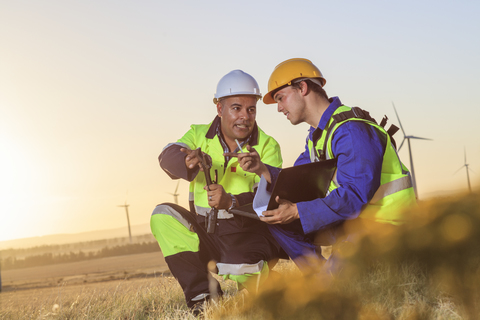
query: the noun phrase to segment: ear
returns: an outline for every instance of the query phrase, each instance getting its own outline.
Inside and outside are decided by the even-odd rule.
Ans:
[[[299,83],[300,87],[300,93],[303,95],[301,96],[305,96],[309,93],[309,89],[307,83],[304,81],[302,81]]]
[[[222,114],[223,110],[222,106],[220,102],[218,102],[216,108],[217,106],[217,113],[220,118],[222,117]]]

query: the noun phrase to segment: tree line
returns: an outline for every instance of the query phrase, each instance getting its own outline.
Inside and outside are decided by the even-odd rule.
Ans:
[[[73,252],[77,252],[81,250],[85,252],[93,251],[97,251],[101,248],[105,247],[109,247],[117,245],[123,245],[130,244],[129,237],[122,237],[120,238],[113,238],[72,243],[62,244],[54,244],[37,246],[26,248],[10,248],[1,250],[0,258],[13,257],[19,257],[23,259],[25,257],[35,255],[41,255],[45,253],[52,253],[55,255],[58,253]],[[151,242],[155,240],[152,234],[141,235],[133,236],[132,239],[133,243]]]
[[[111,247],[105,247],[95,252],[92,251],[87,253],[82,251],[54,254],[50,252],[46,253],[28,256],[24,258],[17,258],[14,256],[3,257],[1,260],[1,269],[5,270],[41,266],[55,264],[81,261],[108,257],[125,255],[161,251],[157,242],[141,242],[143,243],[138,243],[123,245],[119,245]]]

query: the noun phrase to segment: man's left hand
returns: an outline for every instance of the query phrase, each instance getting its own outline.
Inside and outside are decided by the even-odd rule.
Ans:
[[[299,215],[298,210],[296,204],[284,199],[280,199],[278,195],[275,200],[280,206],[276,209],[263,212],[264,217],[260,217],[260,220],[270,224],[285,224],[293,222],[295,219],[299,219]]]
[[[205,186],[204,189],[207,190],[208,202],[209,206],[220,210],[221,209],[227,209],[231,206],[232,200],[229,194],[226,193],[222,185],[216,184],[212,184],[209,186]]]

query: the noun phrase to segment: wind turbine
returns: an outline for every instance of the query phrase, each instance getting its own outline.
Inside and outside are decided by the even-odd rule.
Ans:
[[[179,193],[177,193],[180,181],[180,179],[178,182],[174,193],[168,193],[172,195],[173,195],[174,199],[174,203],[177,204],[178,204],[178,199]]]
[[[457,170],[454,174],[461,170],[464,166],[465,167],[467,176],[467,179],[469,191],[470,193],[472,192],[471,187],[469,176],[469,170],[472,170],[468,167],[469,165],[468,163],[467,165],[466,154],[466,150],[464,147],[464,165]]]
[[[126,200],[124,205],[118,205],[118,207],[124,207],[126,211],[126,214],[128,226],[129,236],[130,244],[132,244],[132,239],[130,223],[129,216],[128,207],[130,206],[126,203],[128,202]]]
[[[402,146],[406,139],[408,143],[408,145],[410,162],[410,166],[412,177],[412,182],[416,198],[418,199],[418,193],[416,183],[415,173],[414,170],[412,153],[411,148],[410,139],[433,140],[432,139],[419,137],[411,135],[408,136],[406,135],[400,120],[396,109],[394,104],[392,100],[392,104],[399,123],[401,129],[404,136],[404,138],[401,143],[398,149],[399,152]]]

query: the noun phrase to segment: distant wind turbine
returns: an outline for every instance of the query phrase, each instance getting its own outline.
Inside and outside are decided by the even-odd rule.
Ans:
[[[408,145],[410,162],[410,166],[412,178],[412,182],[416,198],[418,199],[418,194],[414,169],[412,153],[411,148],[410,139],[433,140],[432,139],[419,137],[411,135],[407,136],[404,130],[399,117],[393,101],[392,100],[392,104],[399,123],[401,129],[404,136],[404,138],[401,143],[398,149],[399,152],[402,146],[406,139],[408,143]]]
[[[118,207],[124,207],[126,211],[126,214],[128,226],[129,236],[130,244],[132,244],[132,240],[131,229],[130,225],[129,214],[128,210],[129,204],[128,205],[126,200],[124,205],[118,205]]]
[[[180,181],[180,179],[177,183],[177,185],[174,193],[168,193],[172,195],[173,195],[174,199],[174,203],[177,204],[178,204],[178,199],[179,193],[177,193]]]
[[[466,150],[464,147],[464,165],[457,170],[454,174],[461,170],[464,166],[465,167],[467,176],[467,181],[470,194],[472,192],[471,187],[469,175],[469,170],[473,170],[469,168],[469,164],[467,164],[466,155]]]

